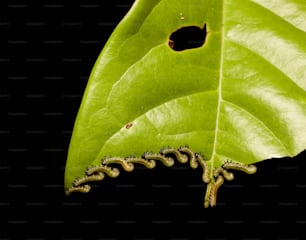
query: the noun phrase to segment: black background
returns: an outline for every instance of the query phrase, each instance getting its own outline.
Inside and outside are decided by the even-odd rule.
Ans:
[[[74,122],[90,71],[100,51],[115,27],[129,9],[133,1],[116,0],[50,1],[32,1],[18,0],[0,3],[0,77],[1,121],[0,134],[1,138],[0,193],[0,240],[9,239],[63,239],[67,240],[94,239],[112,240],[119,239],[135,239],[139,240],[160,239],[184,240],[191,239],[209,239],[213,240],[230,239],[257,240],[262,239],[280,239],[284,240],[305,239],[306,217],[306,171],[306,152],[294,158],[288,158],[265,161],[258,164],[258,173],[254,175],[246,175],[238,172],[234,181],[225,183],[219,191],[217,208],[203,209],[203,199],[205,192],[205,186],[201,181],[201,170],[188,170],[186,166],[178,164],[172,168],[159,166],[154,170],[137,169],[132,173],[122,173],[118,179],[109,179],[97,184],[89,194],[74,194],[68,197],[64,195],[63,185],[64,169],[69,142]]]

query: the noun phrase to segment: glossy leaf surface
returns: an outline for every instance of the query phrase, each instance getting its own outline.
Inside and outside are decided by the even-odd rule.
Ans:
[[[98,166],[105,157],[113,156],[120,157],[134,156],[141,157],[146,150],[157,154],[163,147],[169,146],[176,149],[186,145],[194,152],[204,157],[210,180],[216,182],[214,171],[229,162],[246,166],[266,159],[297,155],[306,148],[306,4],[304,0],[181,0],[136,0],[131,10],[117,27],[99,57],[92,71],[75,124],[70,146],[65,175],[65,188],[71,187],[75,179],[84,177],[87,166]],[[176,52],[168,41],[173,32],[187,26],[194,26],[207,31],[203,46]]]

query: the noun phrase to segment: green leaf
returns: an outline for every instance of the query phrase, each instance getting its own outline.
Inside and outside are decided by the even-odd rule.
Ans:
[[[106,174],[116,178],[120,171],[116,168],[110,168],[111,164],[121,164],[124,170],[131,171],[137,163],[153,168],[157,161],[162,161],[167,167],[173,165],[173,159],[183,162],[190,161],[191,167],[196,168],[199,164],[203,169],[203,181],[208,183],[204,206],[215,205],[217,191],[224,179],[231,180],[234,176],[227,170],[234,169],[252,173],[257,170],[252,164],[263,160],[288,156],[292,157],[306,149],[306,0],[222,0],[217,1],[205,0],[136,0],[132,8],[113,33],[99,57],[92,71],[76,120],[70,145],[65,176],[65,186],[68,193],[76,191],[89,192],[90,186],[86,183],[90,181],[102,180]],[[171,45],[170,36],[175,32],[191,26],[207,30],[205,42],[202,46],[177,52]]]

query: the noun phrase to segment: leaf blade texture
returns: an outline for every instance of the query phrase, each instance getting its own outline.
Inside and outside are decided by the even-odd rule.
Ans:
[[[214,169],[221,168],[227,161],[247,165],[268,159],[288,156],[292,157],[303,151],[306,147],[306,12],[306,3],[301,0],[290,0],[272,1],[256,0],[251,1],[237,0],[212,1],[204,0],[136,0],[132,8],[115,30],[97,60],[89,79],[75,124],[70,145],[65,175],[65,188],[70,187],[75,179],[86,176],[85,169],[89,166],[98,166],[105,157],[115,157],[140,156],[147,151],[158,153],[163,147],[170,146],[177,149],[186,145],[195,152],[202,154],[208,167],[210,180],[215,183]],[[203,46],[178,52],[169,47],[169,38],[172,33],[184,27],[195,26],[203,29],[205,24],[207,33]]]

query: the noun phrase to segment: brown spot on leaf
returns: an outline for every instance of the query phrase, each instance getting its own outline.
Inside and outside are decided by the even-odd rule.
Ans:
[[[174,41],[170,39],[169,38],[169,43],[168,41],[169,47],[173,49],[174,47]]]
[[[133,123],[129,123],[125,125],[126,130],[127,129],[130,129],[133,125]]]

